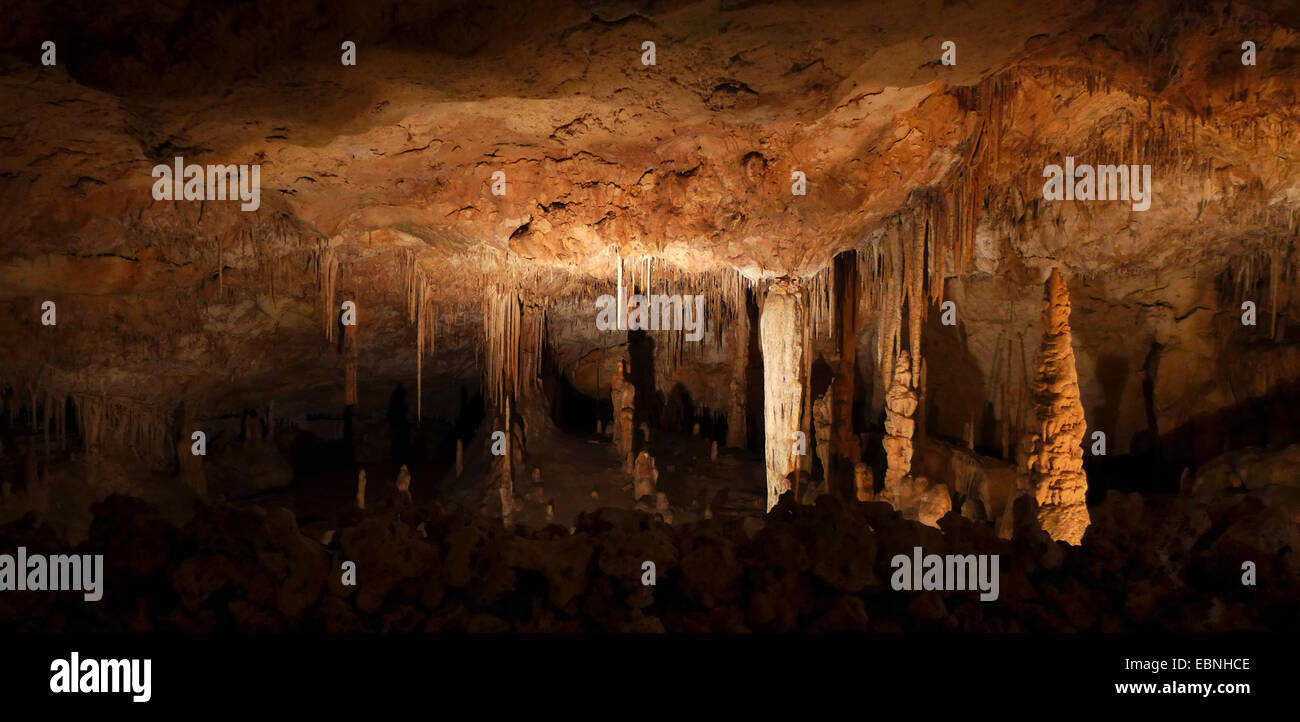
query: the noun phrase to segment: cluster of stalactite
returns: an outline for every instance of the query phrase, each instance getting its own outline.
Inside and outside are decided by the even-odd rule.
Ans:
[[[340,267],[336,252],[326,241],[322,241],[313,257],[313,262],[317,277],[317,284],[320,294],[320,318],[326,339],[330,343],[335,342],[338,323],[339,307],[336,303],[336,298]]]
[[[893,361],[902,349],[903,319],[906,312],[908,338],[907,343],[913,368],[913,385],[919,385],[922,371],[921,334],[929,308],[941,297],[946,273],[931,274],[930,259],[941,258],[944,244],[954,242],[950,236],[946,239],[933,232],[935,227],[923,213],[899,214],[869,247],[858,251],[860,291],[869,304],[875,302],[877,323],[876,330],[875,365],[883,385],[887,386],[892,379]],[[927,202],[922,208],[932,207]]]
[[[521,325],[521,298],[516,290],[503,284],[494,284],[485,288],[482,303],[484,334],[484,357],[482,361],[483,387],[489,407],[503,413],[508,399],[516,395],[520,376],[519,361],[519,349]]]
[[[435,352],[438,324],[442,314],[437,303],[430,278],[420,265],[416,254],[409,250],[405,252],[404,275],[407,303],[408,320],[416,325],[416,391],[417,421],[422,419],[422,395],[423,362],[426,356],[430,356]]]
[[[1043,158],[1055,163],[1072,154],[1079,163],[1149,164],[1155,168],[1175,170],[1180,178],[1201,178],[1198,215],[1210,202],[1220,206],[1221,215],[1236,224],[1276,225],[1279,215],[1292,211],[1288,202],[1273,202],[1266,187],[1258,179],[1242,180],[1239,155],[1231,155],[1231,148],[1268,157],[1282,152],[1284,140],[1300,131],[1300,116],[1292,90],[1280,89],[1283,95],[1248,104],[1232,100],[1216,109],[1211,105],[1192,107],[1177,96],[1170,99],[1113,86],[1109,75],[1069,66],[1015,66],[985,79],[977,87],[953,89],[965,110],[977,110],[982,120],[975,153],[948,177],[951,184],[967,172],[975,181],[971,189],[975,206],[987,210],[989,224],[997,228],[1013,226],[1022,214],[1020,198],[1036,205],[1042,202],[1040,168],[1003,167],[997,176],[1020,179],[994,197],[992,188],[977,179],[993,177],[998,162],[1014,163],[1017,159]],[[1105,112],[1091,122],[1088,137],[1067,153],[1052,147],[1050,138],[1037,141],[1037,147],[1026,147],[1020,138],[1014,159],[998,151],[1006,119],[1014,115],[1003,110],[1021,95],[1026,106],[1041,106],[1041,96],[1076,98],[1100,94],[1114,94]],[[1081,204],[1077,208],[1085,228],[1098,209]],[[1006,192],[1015,189],[1016,202],[1003,202]],[[1259,112],[1263,102],[1269,112]]]
[[[1258,313],[1257,324],[1268,331],[1268,337],[1278,341],[1283,341],[1287,319],[1295,317],[1297,296],[1293,290],[1300,275],[1300,252],[1294,246],[1295,234],[1288,238],[1280,238],[1253,251],[1229,258],[1217,280],[1221,301],[1237,315],[1246,301],[1254,302]]]
[[[71,401],[76,427],[80,432],[81,448],[90,459],[99,458],[111,446],[113,451],[131,454],[157,468],[167,467],[175,459],[172,441],[174,435],[168,414],[147,403],[124,397],[80,391],[39,382],[34,384],[0,385],[9,424],[12,429],[20,418],[26,418],[30,430],[41,436],[41,453],[48,456],[56,450],[68,451],[71,435],[66,405]]]
[[[274,302],[281,291],[296,289],[303,255],[308,253],[313,259],[319,244],[313,249],[285,215],[277,213],[268,215],[254,214],[246,229],[242,228],[222,239],[218,239],[219,248],[218,271],[219,277],[225,264],[240,268],[250,290],[262,289]]]
[[[741,315],[747,314],[748,294],[757,287],[757,283],[733,268],[720,271],[690,272],[665,259],[653,256],[626,258],[617,254],[614,294],[619,299],[624,293],[629,301],[633,295],[651,296],[656,295],[678,296],[684,299],[689,296],[704,295],[703,338],[697,342],[686,341],[686,329],[682,327],[648,331],[660,339],[656,365],[662,363],[664,372],[670,374],[688,357],[702,358],[707,347],[722,348],[728,343],[728,330],[738,323]],[[629,309],[619,308],[625,319]]]
[[[1002,458],[1010,460],[1013,447],[1026,432],[1026,422],[1031,404],[1030,389],[1030,357],[1022,335],[1000,335],[990,366],[988,397],[991,403],[993,419],[997,426],[998,440],[1001,446]]]

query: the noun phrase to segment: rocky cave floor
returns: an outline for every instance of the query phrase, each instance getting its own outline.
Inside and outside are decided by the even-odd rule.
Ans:
[[[999,538],[992,524],[949,512],[933,526],[904,518],[887,503],[844,501],[825,494],[799,505],[790,493],[765,515],[761,459],[746,450],[724,450],[711,461],[709,440],[688,435],[655,435],[666,471],[659,487],[682,501],[669,512],[633,509],[631,482],[605,435],[564,434],[533,459],[543,459],[545,498],[556,498],[556,523],[546,523],[544,504],[528,501],[509,526],[479,507],[490,489],[485,479],[457,478],[450,469],[434,484],[415,477],[412,503],[394,492],[385,464],[368,465],[372,480],[365,511],[355,510],[354,483],[340,476],[333,485],[303,482],[228,502],[135,492],[130,498],[98,484],[102,497],[61,530],[14,506],[30,491],[18,490],[1,502],[0,548],[57,549],[105,556],[104,601],[85,605],[76,594],[0,594],[0,627],[29,631],[238,631],[705,632],[781,631],[1142,632],[1296,631],[1300,626],[1293,522],[1276,510],[1296,489],[1264,480],[1285,475],[1300,456],[1300,446],[1272,454],[1253,450],[1210,472],[1196,493],[1143,495],[1113,491],[1090,509],[1092,523],[1080,546],[1052,541],[1028,514],[1008,539]],[[910,555],[916,545],[933,554],[1000,554],[1000,589],[997,601],[979,601],[977,591],[894,591],[889,584],[893,555]],[[1258,585],[1241,584],[1243,559],[1257,563]],[[356,562],[358,585],[340,584],[343,561]],[[1246,467],[1255,489],[1235,487],[1230,478]],[[657,585],[642,585],[643,563],[657,566]],[[176,489],[160,474],[157,489]],[[90,477],[105,480],[111,466]]]

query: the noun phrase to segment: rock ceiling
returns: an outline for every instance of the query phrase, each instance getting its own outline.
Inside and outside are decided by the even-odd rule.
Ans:
[[[13,10],[0,30],[4,72],[0,79],[0,332],[13,344],[0,373],[9,385],[172,403],[188,396],[237,408],[294,383],[338,386],[340,360],[320,334],[317,262],[325,249],[340,262],[339,294],[360,300],[367,375],[410,378],[416,333],[407,316],[407,275],[413,258],[444,316],[433,372],[472,377],[480,288],[511,268],[552,279],[610,279],[618,257],[654,256],[691,272],[739,271],[752,279],[812,275],[842,251],[869,247],[898,216],[927,208],[938,232],[969,237],[973,263],[951,270],[1037,281],[1054,265],[1076,277],[1163,273],[1192,266],[1216,274],[1237,257],[1289,245],[1296,232],[1300,171],[1295,152],[1300,11],[1289,3],[939,2],[877,3],[723,2],[435,3],[418,11],[403,4],[350,3],[311,23],[312,3],[245,4],[217,10],[199,2],[144,9],[85,6],[76,22],[47,20],[53,9]],[[1134,212],[1128,203],[1049,203],[1042,199],[1043,168],[1068,156],[1090,163],[1152,164],[1154,191],[1150,211]],[[151,195],[153,165],[179,157],[198,164],[261,164],[261,207],[241,213],[237,202],[158,202]],[[38,308],[45,298],[60,301],[59,326],[41,327]],[[58,66],[38,64],[43,40],[58,42]],[[356,66],[339,63],[344,39],[357,43]],[[957,65],[940,64],[940,43],[956,43]],[[1258,44],[1257,66],[1240,63],[1245,40]],[[807,195],[791,194],[793,172],[807,175]],[[644,41],[655,42],[656,65],[642,64]],[[506,194],[490,192],[496,171],[505,172]]]

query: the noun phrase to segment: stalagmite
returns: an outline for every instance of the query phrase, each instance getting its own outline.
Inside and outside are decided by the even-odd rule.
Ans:
[[[658,474],[653,457],[646,451],[642,451],[636,458],[634,470],[634,499],[639,500],[646,496],[653,496],[656,490]]]
[[[883,440],[887,461],[882,497],[897,508],[906,495],[902,482],[910,474],[915,424],[913,418],[918,404],[917,395],[911,384],[912,365],[909,353],[905,350],[899,353],[893,373],[893,380],[886,394],[886,435]]]
[[[730,408],[727,420],[728,426],[726,445],[731,448],[742,448],[746,446],[747,428],[747,374],[749,358],[750,326],[744,290],[738,292],[737,308],[728,339],[731,355]]]
[[[624,460],[625,470],[631,473],[633,464],[634,405],[635,385],[627,378],[624,361],[620,360],[617,373],[611,380],[611,396],[614,413],[613,427],[615,440],[620,459]]]
[[[870,466],[865,462],[860,462],[855,463],[854,472],[855,491],[857,500],[862,502],[873,501],[875,497],[874,486],[874,478]]]
[[[1059,271],[1054,268],[1046,284],[1043,339],[1040,349],[1039,371],[1034,384],[1035,409],[1039,428],[1031,440],[1030,459],[1030,481],[1038,506],[1038,518],[1043,529],[1054,539],[1079,544],[1090,522],[1086,501],[1087,481],[1083,468],[1081,444],[1086,431],[1086,422],[1080,397],[1069,321],[1070,305],[1068,289]]]
[[[364,469],[358,471],[358,478],[355,498],[357,510],[365,510],[366,483],[367,485],[366,473]]]
[[[694,423],[692,427],[692,436],[699,437],[701,431],[701,427],[699,423]]]
[[[768,490],[767,509],[773,509],[782,493],[792,488],[787,478],[796,467],[797,460],[792,451],[796,434],[804,431],[804,411],[807,380],[805,376],[806,330],[808,323],[807,294],[799,285],[788,280],[781,280],[772,284],[765,299],[760,320],[760,338],[764,369],[765,464]]]
[[[409,498],[410,494],[411,475],[406,465],[402,465],[399,470],[395,483],[396,488],[398,492],[403,494]]]
[[[813,421],[818,459],[821,463],[826,487],[829,494],[832,487],[830,483],[831,473],[832,405],[832,389],[828,388],[824,394],[813,402]]]
[[[463,440],[457,438],[456,447],[455,472],[457,478],[461,477],[463,473]]]
[[[344,325],[344,340],[343,338],[345,361],[345,405],[354,407],[357,403],[357,374],[358,352],[357,325],[353,324]]]
[[[642,433],[643,438],[646,444],[649,444],[651,440],[651,434],[650,429],[647,422],[642,421],[638,428],[639,428]]]
[[[718,457],[718,445],[716,440],[711,442],[710,456],[711,460],[716,461]]]
[[[506,432],[505,454],[493,457],[493,471],[499,496],[502,516],[503,520],[509,522],[514,512],[514,496],[513,483],[515,442],[512,403],[509,396],[506,396],[503,414],[494,428],[504,428]]]
[[[603,434],[603,425],[601,420],[597,418],[595,426],[595,432],[598,436]]]

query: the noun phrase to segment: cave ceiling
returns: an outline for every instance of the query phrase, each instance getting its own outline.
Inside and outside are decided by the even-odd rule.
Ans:
[[[10,384],[129,396],[146,404],[189,397],[236,406],[276,395],[285,384],[338,385],[337,354],[321,334],[318,266],[324,250],[339,261],[338,293],[360,302],[366,374],[408,379],[416,361],[406,279],[413,264],[425,274],[443,319],[429,369],[456,378],[473,378],[481,287],[526,272],[537,295],[564,297],[562,285],[609,280],[620,257],[662,259],[689,273],[740,273],[752,281],[815,275],[838,253],[870,247],[892,223],[921,207],[943,221],[933,232],[968,237],[969,257],[949,274],[992,274],[1036,284],[1055,266],[1074,278],[1221,272],[1233,258],[1292,243],[1300,174],[1295,151],[1299,9],[1289,3],[939,2],[910,3],[714,2],[342,3],[311,24],[289,4],[80,5],[80,18],[55,22],[41,6],[12,9],[0,33],[0,98],[0,332],[14,342],[0,370]],[[1043,169],[1070,156],[1083,163],[1152,164],[1152,204],[1141,212],[1124,203],[1066,204],[1043,201]],[[198,164],[260,164],[260,208],[247,213],[232,201],[157,202],[151,168],[179,157]],[[38,307],[47,297],[61,300],[58,335],[40,326]],[[41,41],[58,41],[59,65],[38,64]],[[1258,65],[1241,64],[1243,40],[1258,43]],[[356,42],[356,66],[340,63],[342,41]],[[955,42],[957,65],[940,63],[942,42]],[[806,176],[806,195],[790,192],[796,171]],[[642,63],[645,41],[655,42],[655,65]],[[505,195],[491,192],[496,172],[504,172]]]

